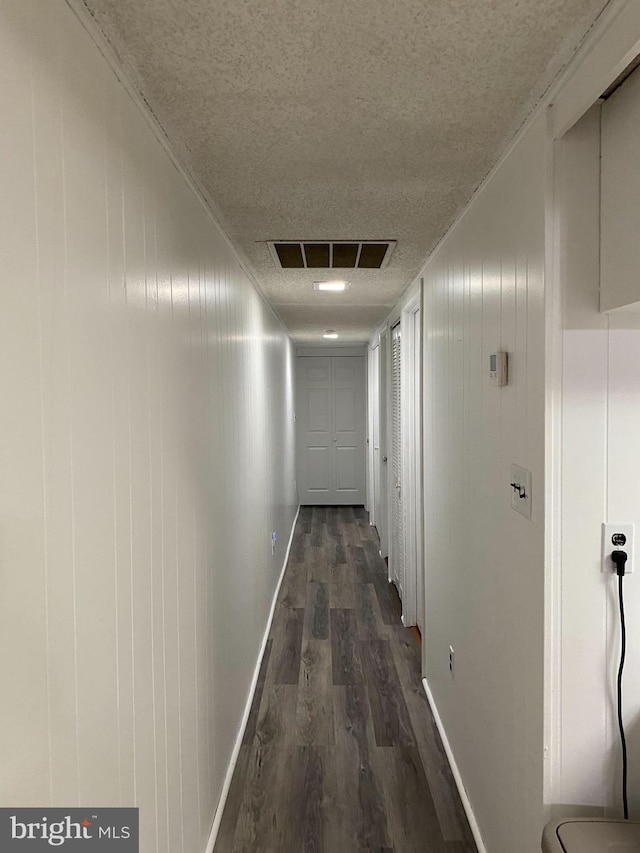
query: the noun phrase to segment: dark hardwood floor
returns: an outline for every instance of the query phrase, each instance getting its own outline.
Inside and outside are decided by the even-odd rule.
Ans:
[[[400,602],[393,586],[388,583],[385,562],[379,557],[377,535],[362,507],[302,507],[300,513],[250,716],[216,842],[215,853],[259,851],[263,853],[392,853],[477,853],[420,679],[420,653],[415,633],[401,625]]]

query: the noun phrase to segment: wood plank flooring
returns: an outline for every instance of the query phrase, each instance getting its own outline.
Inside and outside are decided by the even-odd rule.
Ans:
[[[388,583],[386,565],[379,555],[377,535],[362,507],[302,507],[258,680],[258,684],[215,847],[216,853],[352,853],[477,853],[471,833],[421,684],[419,648],[415,633],[402,627],[400,603],[394,587]]]

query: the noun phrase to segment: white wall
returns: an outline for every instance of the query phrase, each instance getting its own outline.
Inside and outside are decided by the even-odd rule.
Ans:
[[[426,602],[425,673],[488,851],[492,853],[539,852],[542,826],[543,750],[544,564],[544,400],[545,116],[540,115],[498,168],[424,267],[424,465]],[[533,517],[530,522],[510,508],[510,463],[532,470]],[[489,353],[502,349],[509,353],[509,385],[500,389],[489,384]],[[452,680],[449,671],[449,644],[455,650],[455,674]]]
[[[247,697],[294,514],[292,350],[284,330],[263,303],[216,226],[64,0],[4,0],[0,5],[0,256],[1,260],[0,361],[0,711],[0,805],[140,805],[142,852],[204,850]],[[271,558],[270,531],[279,532],[278,554]]]
[[[562,688],[557,697],[558,751],[552,801],[558,814],[580,811],[620,815],[621,799],[619,746],[615,702],[615,682],[619,653],[617,578],[601,573],[601,523],[634,521],[640,530],[640,446],[637,439],[640,420],[640,316],[599,313],[599,226],[600,108],[595,106],[562,140],[559,159],[562,220],[561,227],[563,299],[562,324],[562,442],[561,495],[562,547],[559,583],[559,657]],[[640,604],[637,572],[625,579],[628,643],[624,685],[625,712],[630,760],[629,797],[632,818],[640,819],[640,768],[635,757],[640,754]]]

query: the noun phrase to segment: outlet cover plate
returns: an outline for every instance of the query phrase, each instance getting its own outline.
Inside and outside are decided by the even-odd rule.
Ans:
[[[615,550],[623,550],[628,554],[627,562],[625,566],[625,574],[633,573],[634,551],[634,533],[635,525],[632,523],[604,523],[602,526],[602,549],[601,572],[615,573],[616,569],[615,565],[611,559],[611,553]]]

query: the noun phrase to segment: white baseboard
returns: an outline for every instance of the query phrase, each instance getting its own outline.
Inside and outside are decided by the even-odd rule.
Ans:
[[[288,561],[300,508],[298,507],[293,522],[280,576],[274,594],[268,619],[243,715],[225,778],[222,790],[216,810],[205,853],[213,853],[214,848],[232,780],[252,706],[263,656],[265,651],[274,615],[276,603]]]
[[[468,821],[479,853],[487,853],[472,807],[465,789],[464,784],[447,736],[440,716],[426,678],[422,678],[422,683],[444,747]]]

